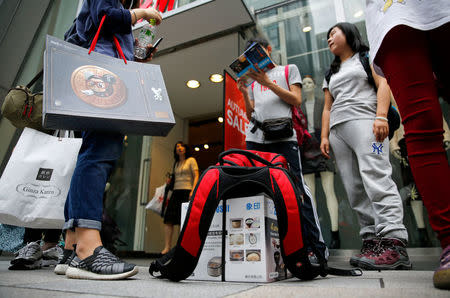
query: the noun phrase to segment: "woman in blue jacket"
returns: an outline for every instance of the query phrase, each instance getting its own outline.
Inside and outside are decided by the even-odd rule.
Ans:
[[[72,179],[65,207],[65,224],[66,238],[64,254],[63,258],[55,269],[56,274],[64,274],[71,278],[112,280],[117,279],[123,279],[135,275],[138,271],[136,266],[122,261],[102,246],[100,235],[103,205],[102,200],[103,194],[107,180],[121,154],[124,135],[117,133],[111,133],[95,131],[84,131],[82,134],[83,142]],[[157,25],[161,23],[162,19],[161,15],[153,8],[143,9],[138,8],[140,1],[124,0],[85,0],[76,21],[76,34],[72,30],[70,36],[66,36],[66,40],[81,46],[87,48],[96,32],[102,17],[107,15],[96,46],[95,51],[113,57],[119,58],[113,42],[113,35],[117,38],[121,46],[126,59],[130,61],[134,61],[134,39],[132,33],[132,25],[142,18],[146,20],[155,19]],[[74,252],[74,244],[77,244]]]

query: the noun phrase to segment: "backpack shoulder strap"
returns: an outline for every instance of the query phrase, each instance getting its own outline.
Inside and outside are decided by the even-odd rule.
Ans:
[[[366,52],[359,52],[359,58],[362,65],[367,75],[369,84],[375,89],[375,93],[377,90],[377,89],[373,76],[372,71],[370,67],[369,57],[368,52],[364,51]]]
[[[332,74],[331,68],[330,68],[326,71],[325,75],[325,79],[327,83],[327,85],[329,85]]]
[[[285,77],[288,88],[289,89],[290,89],[289,78],[289,65],[286,65],[285,68]]]

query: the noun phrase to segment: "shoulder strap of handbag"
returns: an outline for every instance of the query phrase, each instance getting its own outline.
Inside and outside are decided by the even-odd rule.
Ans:
[[[43,74],[43,70],[42,70],[37,74],[36,74],[34,78],[25,86],[28,88],[30,88]]]
[[[91,44],[88,54],[89,54],[95,49],[100,33],[102,27],[106,17],[106,15],[105,14],[102,18],[97,31]],[[125,64],[127,64],[127,61],[124,55],[121,47],[120,44],[115,36],[113,36],[113,41],[120,57],[124,60]]]

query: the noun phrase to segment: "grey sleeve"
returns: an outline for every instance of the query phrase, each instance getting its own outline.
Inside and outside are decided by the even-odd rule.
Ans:
[[[299,84],[300,86],[301,88],[302,86],[302,79],[299,70],[297,66],[293,64],[290,64],[289,67],[289,85]]]
[[[322,90],[329,89],[328,86],[328,84],[325,78],[324,77],[322,88]]]

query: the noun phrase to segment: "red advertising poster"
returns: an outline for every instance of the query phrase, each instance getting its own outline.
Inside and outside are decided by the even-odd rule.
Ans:
[[[245,103],[242,94],[238,89],[236,80],[225,71],[224,112],[225,112],[224,139],[224,149],[227,150],[233,148],[246,149],[245,140],[245,132],[249,122],[246,116]]]

